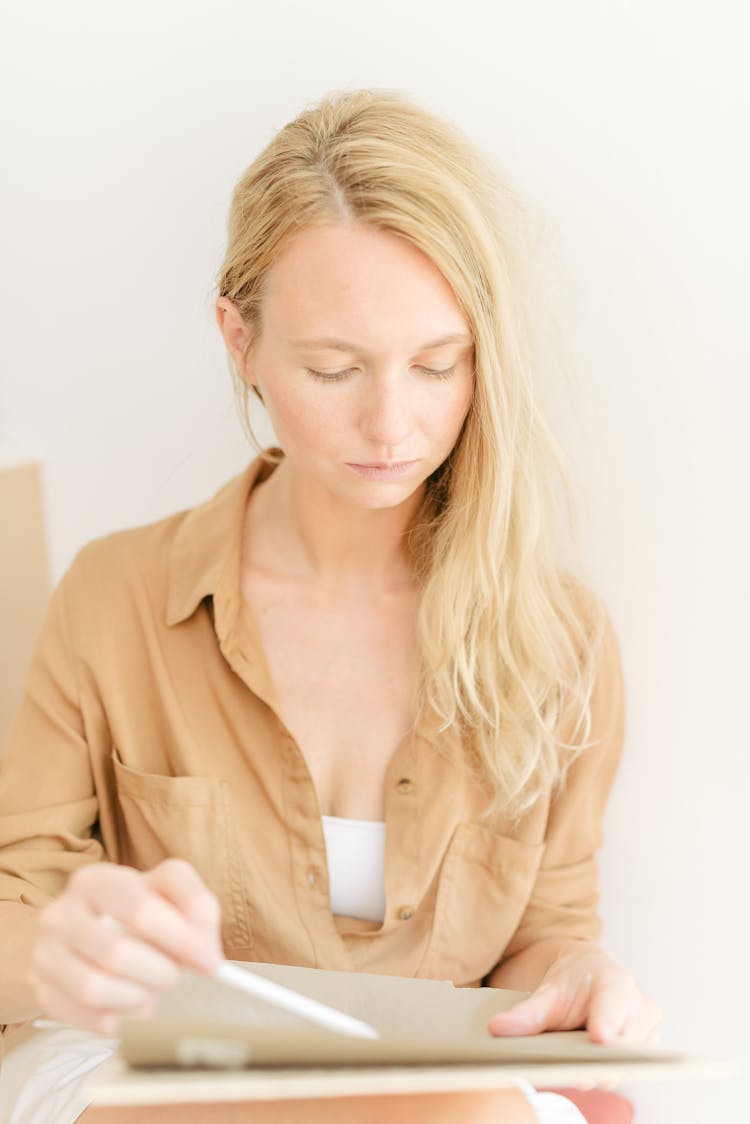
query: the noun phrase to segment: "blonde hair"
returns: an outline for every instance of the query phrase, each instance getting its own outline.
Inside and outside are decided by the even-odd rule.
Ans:
[[[248,351],[260,330],[264,278],[288,240],[305,228],[346,220],[365,223],[401,236],[425,253],[445,277],[472,329],[475,348],[475,389],[472,404],[452,453],[427,482],[423,502],[406,535],[406,547],[421,594],[417,623],[416,726],[431,707],[443,731],[454,730],[466,748],[466,764],[489,780],[491,798],[488,808],[516,819],[546,791],[554,791],[591,733],[590,699],[594,683],[596,650],[604,630],[605,606],[559,562],[554,545],[561,491],[576,544],[573,487],[566,460],[538,408],[529,286],[525,257],[525,212],[516,194],[458,129],[394,90],[365,89],[334,92],[282,128],[241,177],[234,190],[228,222],[228,246],[218,279],[219,293],[233,300],[250,332]],[[252,437],[245,382],[233,367],[247,431],[264,458],[277,463]],[[555,736],[572,727],[569,742]]]

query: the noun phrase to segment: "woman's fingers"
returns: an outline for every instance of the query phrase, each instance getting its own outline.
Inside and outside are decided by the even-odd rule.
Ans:
[[[662,1012],[648,996],[642,995],[640,1003],[627,1019],[622,1032],[624,1042],[643,1042],[653,1045],[659,1044],[660,1038],[660,1027],[662,1020]]]
[[[109,915],[121,924],[132,937],[138,937],[165,953],[178,963],[203,971],[212,970],[218,965],[219,959],[215,941],[209,943],[205,930],[195,924],[149,884],[148,877],[132,869],[105,864],[92,863],[76,871],[69,881],[70,888],[92,913]],[[169,873],[161,878],[164,884],[171,885]]]
[[[601,972],[593,981],[586,1027],[592,1040],[601,1044],[605,1044],[622,1035],[626,1024],[641,1000],[634,979],[629,973],[620,970]]]
[[[132,981],[104,971],[88,961],[83,960],[63,945],[52,949],[42,947],[36,956],[34,967],[37,977],[53,985],[72,1002],[83,1005],[86,1009],[103,1010],[128,1010],[144,1006],[152,1000],[153,993],[150,989]]]
[[[528,997],[507,1010],[492,1017],[488,1025],[489,1032],[498,1036],[520,1036],[540,1033],[555,1024],[556,1010],[559,1000],[558,989],[551,983],[542,986]]]
[[[192,866],[185,861],[177,859],[167,859],[145,875],[146,884],[173,905],[199,929],[205,932],[208,952],[215,955],[218,962],[223,956],[220,933],[221,909],[218,898],[208,888]]]
[[[139,984],[153,990],[160,991],[175,986],[179,981],[180,969],[174,960],[152,946],[132,936],[124,929],[115,929],[101,916],[87,914],[71,924],[68,934],[67,946],[80,957],[105,972]]]
[[[68,1025],[111,1037],[117,1035],[121,1016],[127,1012],[90,1008],[85,1006],[59,988],[55,982],[48,979],[36,979],[35,984],[35,994],[42,1010],[54,1016],[55,1019]],[[156,1004],[156,1000],[150,1000],[141,1006],[129,1010],[126,1014],[146,1016],[153,1014]]]
[[[586,1027],[593,1041],[603,1045],[614,1041],[633,1042],[658,1041],[658,1028],[662,1014],[654,1003],[637,988],[634,978],[612,959],[597,952],[595,956],[585,952],[581,954],[570,954],[557,960],[538,989],[507,1011],[496,1015],[487,1023],[491,1034],[508,1036],[536,1034],[549,1030],[565,1030]]]
[[[72,874],[63,893],[41,911],[31,965],[32,984],[39,1005],[47,1015],[103,1034],[115,1033],[119,1014],[152,1012],[159,992],[177,983],[182,965],[213,972],[222,958],[219,903],[191,866],[179,860],[168,860],[146,874],[133,869],[103,862],[89,864]]]

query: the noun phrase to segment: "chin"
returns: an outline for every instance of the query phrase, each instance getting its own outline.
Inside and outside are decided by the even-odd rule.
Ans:
[[[348,497],[353,504],[359,508],[371,510],[383,510],[397,507],[410,499],[423,486],[420,480],[418,483],[406,485],[405,483],[398,485],[391,483],[385,485],[381,482],[364,482],[366,486],[360,488],[355,492],[348,490]]]

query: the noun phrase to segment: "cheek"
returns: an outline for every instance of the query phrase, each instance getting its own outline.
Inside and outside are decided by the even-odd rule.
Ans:
[[[431,416],[433,425],[447,433],[456,432],[460,429],[470,409],[473,397],[473,383],[461,382],[446,388],[443,396],[432,404]]]
[[[293,389],[287,388],[283,391],[265,395],[267,410],[275,432],[280,440],[298,444],[313,440],[319,443],[322,436],[336,431],[335,423],[337,415],[333,408],[333,397],[328,401],[320,395],[305,393],[309,389],[303,385]]]

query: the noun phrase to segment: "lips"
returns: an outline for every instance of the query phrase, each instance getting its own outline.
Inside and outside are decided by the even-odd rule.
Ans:
[[[374,464],[348,463],[348,467],[359,476],[374,480],[379,479],[391,479],[407,473],[418,461],[408,461]]]

